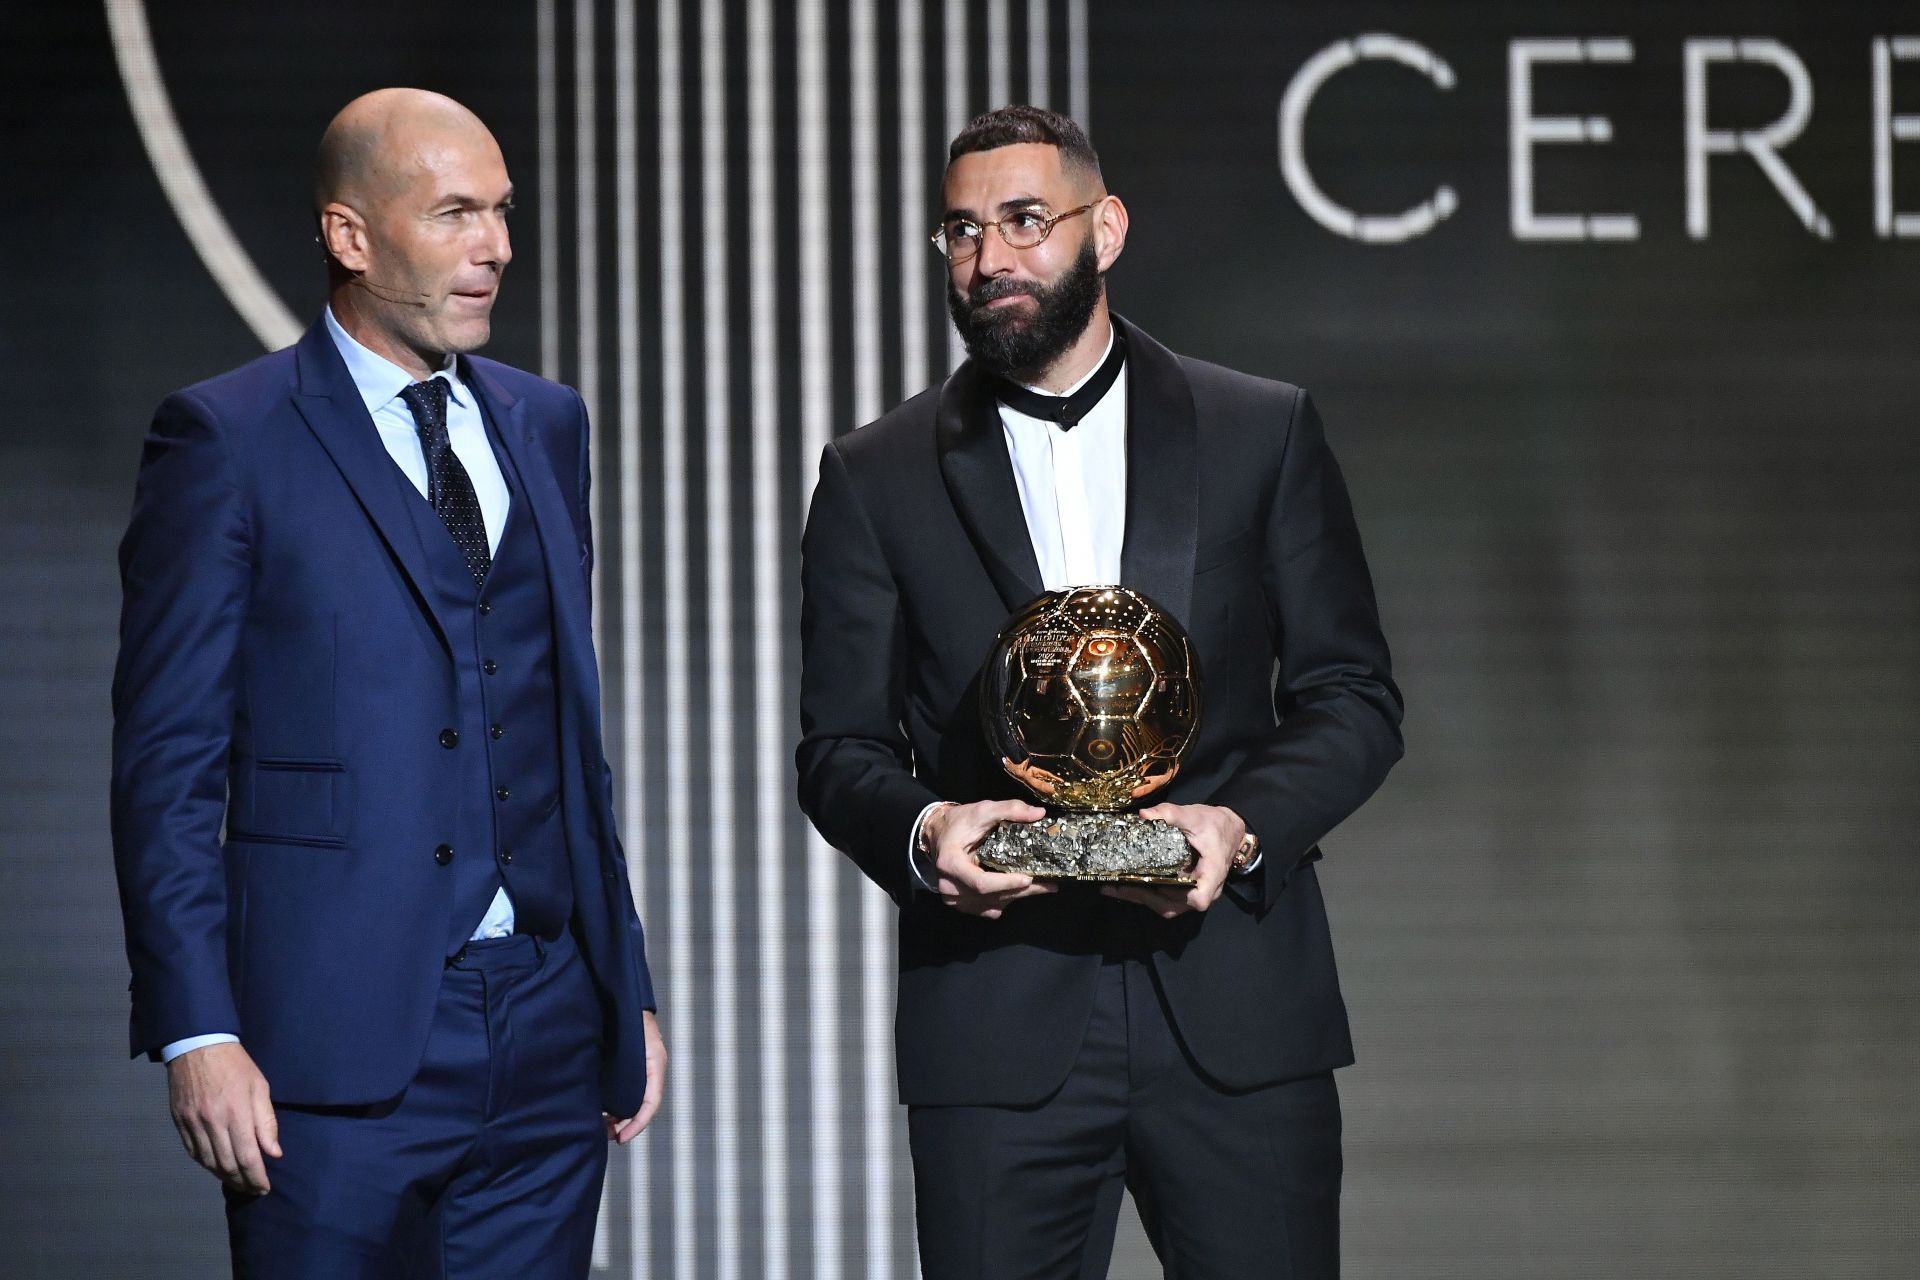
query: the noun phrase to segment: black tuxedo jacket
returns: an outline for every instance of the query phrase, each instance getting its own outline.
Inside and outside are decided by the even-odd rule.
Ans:
[[[1118,318],[1128,344],[1127,490],[1121,579],[1181,619],[1196,646],[1206,690],[1200,732],[1164,799],[1231,806],[1263,842],[1263,865],[1206,911],[1169,922],[1081,887],[1013,904],[998,921],[957,913],[914,883],[906,858],[912,824],[927,803],[1022,795],[983,739],[977,704],[979,673],[1008,615],[1043,590],[996,409],[983,376],[968,362],[945,382],[825,448],[804,539],[799,802],[819,831],[900,904],[897,1063],[903,1103],[1017,1105],[1040,1101],[1064,1081],[1085,1030],[1101,956],[1122,945],[1149,956],[1179,1033],[1199,1067],[1223,1087],[1243,1089],[1346,1065],[1353,1055],[1316,873],[1317,842],[1372,794],[1401,753],[1401,705],[1344,482],[1304,391],[1176,355]]]

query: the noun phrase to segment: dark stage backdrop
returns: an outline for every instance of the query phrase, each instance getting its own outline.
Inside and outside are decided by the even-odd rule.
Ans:
[[[492,354],[579,385],[597,421],[600,638],[619,800],[676,1061],[669,1107],[637,1151],[615,1156],[601,1237],[603,1269],[629,1277],[890,1277],[911,1274],[910,1199],[888,1062],[892,908],[806,830],[791,801],[797,536],[820,444],[945,373],[951,358],[928,231],[945,138],[974,111],[1022,98],[1082,113],[1134,224],[1110,288],[1118,308],[1177,349],[1311,388],[1350,478],[1408,704],[1408,757],[1378,798],[1330,839],[1323,871],[1361,1062],[1346,1073],[1348,1273],[1384,1277],[1902,1277],[1920,1245],[1920,909],[1920,445],[1915,304],[1920,231],[1920,15],[1900,4],[1205,4],[1016,0],[247,4],[26,1],[0,10],[0,360],[8,395],[0,456],[0,1028],[0,1272],[17,1277],[213,1275],[224,1254],[217,1194],[170,1133],[159,1069],[124,1059],[125,976],[104,816],[118,539],[146,417],[164,393],[289,341],[322,301],[306,196],[310,151],[332,110],[365,88],[411,82],[454,93],[493,124],[523,194]],[[1134,1228],[1113,1274],[1152,1273]]]

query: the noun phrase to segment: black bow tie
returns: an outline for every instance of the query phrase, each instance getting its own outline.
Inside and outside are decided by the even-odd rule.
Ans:
[[[1106,359],[1093,376],[1071,395],[1055,396],[1038,393],[1002,377],[995,379],[993,393],[996,399],[1018,412],[1037,419],[1056,423],[1064,430],[1069,430],[1080,422],[1106,395],[1120,375],[1125,362],[1125,343],[1118,327],[1113,330],[1113,341]]]

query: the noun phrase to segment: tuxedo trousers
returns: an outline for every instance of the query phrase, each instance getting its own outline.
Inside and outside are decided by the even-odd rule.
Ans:
[[[400,1098],[363,1107],[276,1107],[283,1158],[267,1162],[271,1191],[258,1197],[226,1193],[234,1275],[241,1280],[474,1280],[485,1276],[537,1280],[587,1276],[608,1144],[597,1095],[602,1021],[596,992],[573,940],[564,932],[551,944],[525,934],[467,944],[447,962],[423,1061]]]
[[[1066,1080],[1054,1094],[1036,1106],[910,1106],[908,1116],[921,1259],[926,1280],[1085,1280],[1107,1276],[1124,1186],[1131,1193],[1166,1277],[1182,1280],[1330,1280],[1338,1275],[1342,1118],[1331,1072],[1244,1091],[1227,1091],[1206,1078],[1184,1049],[1149,960],[1121,953],[1103,958],[1085,1037]]]

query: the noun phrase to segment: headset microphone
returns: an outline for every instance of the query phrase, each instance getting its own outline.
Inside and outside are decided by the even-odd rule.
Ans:
[[[432,295],[409,290],[400,290],[371,282],[361,275],[356,274],[351,277],[351,282],[379,298],[392,304],[425,308],[429,305]]]

